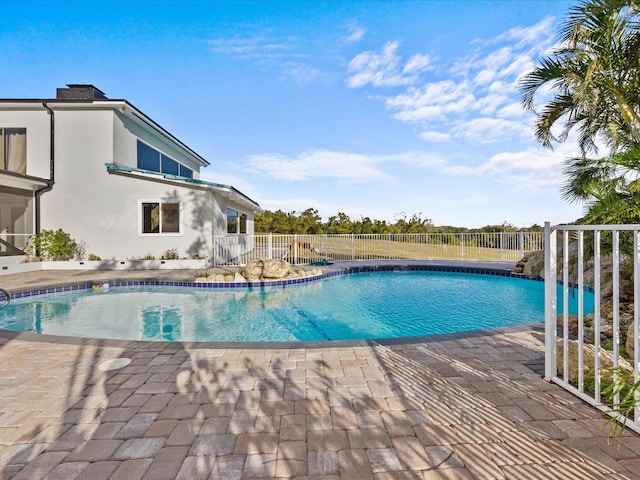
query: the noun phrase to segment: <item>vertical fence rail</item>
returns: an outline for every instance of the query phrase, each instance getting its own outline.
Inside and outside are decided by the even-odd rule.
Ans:
[[[617,382],[626,382],[625,391],[629,391],[640,379],[640,339],[639,328],[640,304],[640,225],[605,225],[593,226],[571,225],[553,225],[546,223],[545,228],[545,378],[557,384],[616,419],[629,428],[640,433],[640,397],[637,390],[634,394],[635,402],[626,417],[617,412],[622,397],[617,389],[611,395],[608,389]]]

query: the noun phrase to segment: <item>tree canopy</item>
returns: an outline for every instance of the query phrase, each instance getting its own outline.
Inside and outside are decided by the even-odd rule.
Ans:
[[[561,190],[565,200],[585,203],[588,208],[581,221],[585,223],[638,223],[640,219],[638,178],[640,173],[640,2],[636,0],[590,0],[581,2],[571,9],[560,29],[558,46],[522,79],[519,86],[524,107],[536,114],[535,135],[542,145],[552,149],[554,143],[565,142],[572,131],[576,134],[581,156],[566,160],[564,171],[567,179]],[[600,146],[609,152],[602,158],[592,158],[587,155],[597,154]],[[541,107],[536,110],[537,97],[547,98]]]
[[[488,225],[480,228],[472,229],[462,227],[444,226],[435,226],[429,218],[422,217],[422,213],[414,213],[409,217],[404,212],[397,216],[394,223],[372,219],[368,217],[362,217],[358,219],[352,219],[343,211],[329,217],[327,221],[323,222],[316,209],[309,208],[301,212],[285,212],[281,210],[273,211],[266,210],[262,213],[255,216],[255,234],[273,233],[282,234],[378,234],[472,232],[505,232],[528,231],[542,231],[542,227],[535,224],[527,228],[518,229],[507,222],[499,225]]]

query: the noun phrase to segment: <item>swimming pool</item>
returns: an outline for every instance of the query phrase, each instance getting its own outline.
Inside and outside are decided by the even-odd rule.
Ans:
[[[409,270],[353,273],[300,284],[218,289],[171,286],[155,286],[115,287],[53,293],[15,299],[0,312],[0,328],[44,334],[114,339],[168,341],[274,342],[377,339],[420,336],[492,328],[544,321],[544,283],[519,278],[471,273]],[[578,308],[570,303],[570,311],[575,312]]]

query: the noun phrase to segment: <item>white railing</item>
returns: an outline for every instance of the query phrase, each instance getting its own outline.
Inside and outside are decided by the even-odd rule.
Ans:
[[[23,255],[26,248],[33,234],[13,234],[4,232],[0,232],[0,255]]]
[[[438,260],[442,259],[517,262],[528,252],[542,250],[544,246],[544,234],[540,232],[498,232],[494,233],[440,233],[418,234],[365,234],[285,235],[284,234],[213,236],[213,265],[243,265],[252,260],[262,258],[282,258],[295,265],[302,265],[325,261],[396,260],[408,259],[417,260]]]
[[[640,416],[638,391],[635,395],[635,411],[628,417],[623,417],[612,408],[620,405],[620,393],[607,389],[619,379],[628,377],[626,392],[639,380],[640,351],[639,344],[640,280],[640,225],[601,225],[597,226],[553,225],[546,223],[545,229],[545,376],[547,380],[555,382],[584,400],[600,409],[635,431],[640,432]]]

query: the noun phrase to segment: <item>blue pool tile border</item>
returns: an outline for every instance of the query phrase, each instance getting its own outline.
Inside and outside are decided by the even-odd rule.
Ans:
[[[252,289],[268,287],[281,287],[318,281],[326,278],[357,273],[405,271],[427,271],[457,273],[463,273],[498,276],[537,281],[544,281],[544,279],[530,279],[520,274],[513,273],[509,270],[498,268],[490,268],[474,266],[416,265],[393,265],[353,265],[345,266],[335,265],[329,270],[319,275],[299,278],[268,281],[266,280],[254,282],[194,282],[163,280],[131,280],[127,281],[111,280],[92,281],[75,284],[29,290],[12,293],[12,298],[17,299],[42,295],[75,291],[84,291],[107,284],[111,287],[165,286],[215,290],[242,289]]]

